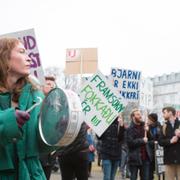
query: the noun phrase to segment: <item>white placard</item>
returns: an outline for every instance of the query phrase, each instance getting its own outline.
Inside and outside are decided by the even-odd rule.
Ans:
[[[111,71],[111,78],[113,85],[119,92],[119,94],[121,94],[127,102],[138,102],[140,98],[140,87],[141,73],[140,71],[128,70],[129,69],[112,68]]]
[[[124,110],[125,106],[124,99],[120,97],[118,93],[112,85],[110,81],[101,73],[98,70],[98,72],[91,77],[90,77],[88,81],[85,82],[81,88],[80,94],[82,109],[83,107],[84,116],[84,120],[95,132],[98,136],[101,136],[104,132],[111,124],[116,118],[120,112]]]

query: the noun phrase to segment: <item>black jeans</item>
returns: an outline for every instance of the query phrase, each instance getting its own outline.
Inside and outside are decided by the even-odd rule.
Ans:
[[[150,162],[148,161],[143,161],[143,164],[141,166],[137,166],[131,165],[129,166],[130,170],[130,175],[131,173],[130,178],[130,180],[137,180],[138,172],[139,169],[140,180],[149,180],[150,178]]]
[[[75,153],[70,153],[66,155],[60,156],[59,157],[59,163],[61,172],[62,180],[73,180],[75,176],[77,179],[78,180],[87,180],[88,178],[88,152],[73,152]]]

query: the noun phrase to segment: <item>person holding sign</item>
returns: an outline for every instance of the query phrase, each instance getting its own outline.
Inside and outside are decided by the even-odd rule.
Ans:
[[[124,124],[123,120],[121,116],[120,116],[114,120],[114,121],[102,135],[102,136],[97,139],[99,139],[101,140],[101,144],[100,151],[102,161],[103,173],[103,180],[114,180],[115,178],[116,172],[119,165],[121,154],[121,143],[119,143],[123,140],[124,136]]]
[[[148,142],[149,135],[146,131],[148,130],[147,125],[145,128],[145,124],[142,120],[142,116],[141,113],[138,109],[134,109],[131,113],[131,117],[132,121],[129,128],[127,130],[127,143],[129,150],[129,160],[128,160],[130,172],[130,179],[133,180],[137,180],[138,171],[140,171],[140,178],[144,180],[149,180],[150,174],[150,164],[152,159],[152,155],[151,150],[149,144],[149,140]]]
[[[176,110],[172,107],[164,107],[162,110],[163,116],[166,121],[163,126],[162,129],[161,135],[159,140],[159,144],[164,147],[164,153],[165,173],[165,179],[169,180],[173,180],[176,176],[176,179],[180,179],[180,158],[179,154],[180,150],[180,122],[176,116]]]
[[[33,179],[40,180],[44,180],[46,179],[38,157],[40,152],[40,143],[42,143],[38,133],[38,115],[40,111],[40,101],[44,96],[42,92],[40,91],[31,83],[29,78],[31,61],[27,54],[23,44],[17,39],[13,38],[1,38],[0,41],[0,180],[28,180]]]

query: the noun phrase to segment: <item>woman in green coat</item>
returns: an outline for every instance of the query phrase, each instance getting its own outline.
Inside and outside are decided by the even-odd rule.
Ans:
[[[37,90],[33,85],[28,78],[28,76],[30,73],[30,68],[31,60],[28,56],[26,51],[22,43],[18,39],[12,38],[2,38],[0,41],[0,180],[44,180],[46,179],[39,160],[39,154],[41,147],[42,142],[39,135],[38,126],[38,116],[40,111],[40,107],[38,106],[29,113],[26,112],[26,110],[39,100],[38,97],[44,98],[42,92]]]

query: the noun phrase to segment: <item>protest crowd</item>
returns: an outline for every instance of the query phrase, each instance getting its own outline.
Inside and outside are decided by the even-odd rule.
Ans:
[[[122,114],[126,106],[126,99],[139,100],[139,81],[142,77],[140,72],[122,70],[113,68],[110,75],[114,78],[112,85],[104,75],[98,72],[88,79],[80,88],[79,95],[74,96],[73,92],[66,91],[57,86],[56,79],[53,75],[44,76],[44,84],[41,84],[37,77],[30,76],[30,69],[40,67],[41,63],[37,57],[36,62],[33,56],[29,56],[26,49],[31,49],[29,43],[24,43],[16,38],[8,37],[4,37],[0,39],[0,180],[41,180],[50,179],[53,171],[60,171],[59,179],[66,180],[82,180],[93,179],[92,168],[96,160],[101,169],[103,180],[115,180],[119,172],[121,180],[129,179],[132,180],[154,180],[158,179],[173,180],[180,180],[180,122],[176,115],[176,109],[170,105],[163,108],[161,114],[164,119],[160,121],[157,112],[150,112],[143,110],[139,107],[133,108],[129,114],[130,121],[128,123]],[[124,88],[120,94],[117,90],[121,83]],[[125,88],[131,88],[132,92],[125,92]],[[127,80],[120,83],[119,79],[123,78]],[[38,75],[38,71],[34,70],[34,75]]]

